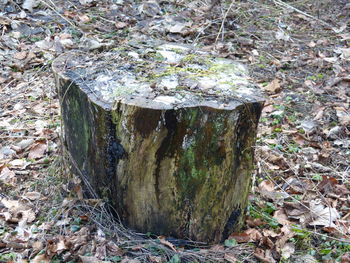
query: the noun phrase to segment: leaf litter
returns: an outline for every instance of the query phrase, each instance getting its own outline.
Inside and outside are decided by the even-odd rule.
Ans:
[[[343,1],[296,2],[268,1],[236,1],[232,9],[228,3],[193,1],[105,1],[69,1],[7,1],[1,1],[0,25],[2,32],[0,46],[1,119],[0,124],[0,241],[0,260],[7,262],[188,262],[257,262],[318,262],[349,262],[350,209],[349,202],[349,160],[350,156],[349,127],[349,88],[350,84],[349,31],[346,19],[350,7]],[[124,228],[112,218],[101,199],[83,199],[81,181],[71,176],[57,164],[61,155],[59,136],[60,130],[59,109],[50,67],[51,61],[62,52],[79,49],[95,52],[130,41],[138,42],[151,37],[159,39],[203,46],[205,50],[216,53],[220,56],[240,60],[250,66],[252,78],[267,92],[267,102],[261,118],[256,151],[257,168],[253,177],[253,189],[250,199],[246,227],[239,233],[232,233],[225,245],[207,246],[165,237],[147,237]]]

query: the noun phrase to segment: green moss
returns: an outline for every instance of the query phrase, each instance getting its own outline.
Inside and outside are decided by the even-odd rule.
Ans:
[[[202,112],[207,110],[205,109],[192,109],[186,111],[181,119],[186,123],[184,127],[191,127],[189,137],[193,136],[197,139],[191,145],[187,145],[187,148],[182,150],[180,156],[182,156],[178,163],[179,171],[176,176],[177,183],[177,187],[182,196],[183,200],[189,199],[191,200],[195,199],[195,196],[201,192],[201,196],[208,196],[208,200],[205,198],[202,205],[208,202],[210,198],[217,199],[212,194],[213,187],[217,187],[217,181],[223,174],[221,166],[223,161],[226,157],[225,147],[224,142],[219,138],[223,137],[226,131],[226,113],[221,111],[217,112]],[[201,118],[206,113],[208,116],[207,124],[202,128],[200,124]],[[203,184],[210,187],[207,189],[202,189]],[[208,192],[203,194],[203,191]]]
[[[66,122],[66,125],[70,125],[69,129],[72,134],[72,142],[69,144],[77,150],[83,153],[79,157],[78,161],[81,166],[84,161],[84,157],[88,151],[89,139],[91,136],[87,118],[86,106],[84,103],[84,99],[81,97],[86,95],[85,94],[81,94],[80,90],[74,86],[71,86],[70,91],[74,94],[68,94],[65,98],[66,102],[66,106],[65,111],[69,112],[69,118]]]

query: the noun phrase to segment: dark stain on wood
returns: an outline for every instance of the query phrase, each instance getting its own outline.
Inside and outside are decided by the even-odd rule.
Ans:
[[[137,132],[141,134],[143,138],[146,138],[150,133],[156,129],[160,120],[161,115],[161,111],[159,110],[155,110],[139,108],[135,113],[134,116],[134,125],[137,131]]]
[[[241,210],[242,209],[238,208],[234,210],[233,210],[224,228],[222,235],[222,242],[226,239],[227,239],[230,234],[235,227],[238,222],[238,220],[241,214]]]
[[[177,125],[177,121],[176,117],[175,110],[169,110],[165,112],[164,117],[164,122],[165,120],[164,126],[166,127],[167,131],[167,135],[166,135],[156,153],[156,160],[155,181],[155,189],[157,201],[158,205],[160,205],[159,200],[159,175],[161,164],[162,159],[167,156],[168,152],[169,154],[169,149],[172,144],[172,140],[176,131]]]

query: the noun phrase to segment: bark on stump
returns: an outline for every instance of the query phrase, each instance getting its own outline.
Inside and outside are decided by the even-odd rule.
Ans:
[[[53,64],[61,105],[64,128],[64,141],[72,160],[72,166],[87,178],[90,185],[101,197],[110,201],[116,209],[122,221],[128,226],[139,231],[148,232],[207,242],[218,242],[224,240],[231,232],[240,228],[244,218],[253,164],[253,149],[258,121],[263,105],[263,101],[256,86],[249,83],[246,68],[242,65],[227,59],[218,58],[182,45],[164,44],[159,46],[123,47],[107,52],[96,54],[79,53],[62,55]]]

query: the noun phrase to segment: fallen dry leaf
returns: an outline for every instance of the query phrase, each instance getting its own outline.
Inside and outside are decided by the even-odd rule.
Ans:
[[[269,180],[265,180],[261,182],[258,187],[260,191],[265,191],[270,192],[274,191],[275,186],[273,182]]]
[[[3,198],[2,200],[1,198],[1,203],[7,208],[9,213],[11,214],[11,219],[10,217],[9,221],[20,222],[27,222],[29,223],[34,221],[35,219],[35,214],[32,209],[31,209],[17,200],[10,200]]]
[[[31,163],[27,161],[24,159],[16,159],[14,160],[13,160],[9,162],[9,166],[15,168],[20,169],[24,169]]]
[[[275,218],[279,224],[284,225],[290,225],[291,223],[288,219],[288,218],[283,209],[279,209],[275,211],[273,215],[273,218]]]
[[[258,230],[254,228],[251,228],[244,231],[248,236],[249,234],[250,240],[255,242],[260,240],[262,237],[262,235],[259,230]]]
[[[243,232],[241,233],[232,233],[229,237],[228,239],[234,239],[238,242],[236,243],[245,243],[250,241],[250,237],[247,233]]]
[[[278,239],[276,240],[275,245],[277,251],[280,252],[285,245],[290,239],[290,238],[294,237],[296,233],[293,231],[292,231],[290,226],[288,225],[284,225],[281,229],[281,233]]]
[[[43,242],[39,241],[34,241],[36,242],[33,242],[31,246],[33,250],[34,255],[35,254],[41,251],[43,248],[44,247]]]
[[[119,263],[142,263],[137,259],[135,259],[125,258]]]
[[[84,23],[86,23],[90,21],[90,19],[88,15],[84,14],[79,16],[78,15],[79,20]]]
[[[350,125],[350,114],[348,110],[347,110],[343,107],[335,107],[334,109],[336,110],[336,114],[339,120],[340,124],[344,125],[345,126]],[[350,51],[350,48],[349,49]]]
[[[107,255],[106,247],[105,245],[101,245],[96,247],[95,257],[99,259],[104,259]]]
[[[345,60],[350,60],[350,48],[341,48],[339,49],[341,53],[341,58]]]
[[[27,56],[27,52],[25,51],[20,51],[22,52],[18,52],[14,54],[14,58],[20,60],[22,60],[26,58]]]
[[[341,36],[343,40],[350,40],[350,33],[346,33],[344,34],[340,34],[340,36]]]
[[[25,139],[21,141],[14,146],[18,147],[20,150],[24,150],[25,149],[34,143],[34,139]]]
[[[52,261],[48,258],[47,258],[45,254],[41,254],[36,256],[29,262],[34,263],[49,263]]]
[[[314,226],[316,226],[335,227],[334,221],[340,218],[340,216],[338,212],[335,208],[327,207],[325,206],[317,200],[311,200],[310,205],[310,212],[312,217],[317,219],[315,219],[309,223],[309,225]]]
[[[350,259],[349,252],[345,253],[341,256],[340,262],[343,263],[350,263]]]
[[[122,256],[124,254],[123,250],[114,243],[115,242],[109,241],[106,246],[107,250],[111,254],[115,256]]]
[[[82,261],[82,263],[113,263],[110,261],[104,261],[100,260],[93,256],[79,256]]]
[[[248,218],[247,217],[246,222],[249,227],[253,227],[265,225],[267,223],[260,218]]]
[[[31,159],[39,159],[43,157],[44,157],[45,153],[47,149],[47,144],[44,142],[39,142],[37,143],[31,147],[30,151],[28,155],[28,158]]]
[[[316,45],[317,44],[313,41],[310,42],[306,45],[311,48],[315,47]]]
[[[268,229],[263,229],[262,234],[263,232],[263,236],[269,237],[273,237],[273,238],[278,236],[280,235],[272,230]]]
[[[284,247],[281,250],[281,255],[283,259],[288,259],[294,254],[295,250],[295,244],[290,242],[289,242],[287,243],[286,243]]]
[[[262,88],[270,94],[275,94],[281,91],[281,87],[280,82],[278,79],[275,79],[267,85],[266,86],[262,86]]]
[[[11,171],[8,167],[5,167],[1,170],[0,175],[0,181],[2,181],[6,183],[14,184],[16,181],[15,172]]]
[[[116,22],[115,25],[115,27],[118,29],[122,29],[128,26],[128,24],[124,22],[118,21],[120,22]]]
[[[163,261],[161,257],[157,256],[149,256],[149,260],[154,263],[162,263]]]
[[[260,260],[265,263],[274,263],[276,262],[272,256],[272,254],[270,250],[264,250],[260,248],[256,248],[254,254],[254,256],[258,258]]]
[[[231,263],[236,263],[238,261],[234,254],[230,253],[225,253],[224,258],[225,260]]]
[[[174,251],[177,251],[174,245],[170,242],[164,239],[166,238],[163,237],[159,237],[159,239],[160,243],[168,247]]]
[[[41,194],[38,192],[28,192],[24,194],[23,197],[32,201],[37,200],[41,197]]]

